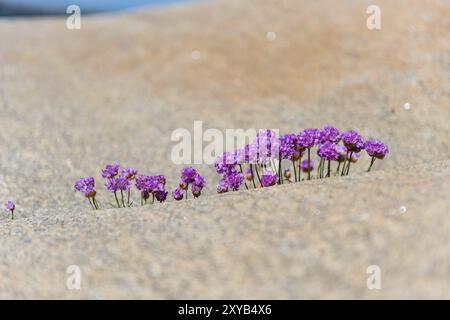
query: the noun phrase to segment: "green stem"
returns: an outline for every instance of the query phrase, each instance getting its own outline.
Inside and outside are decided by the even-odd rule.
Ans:
[[[328,166],[327,173],[327,177],[330,177],[331,175],[331,160],[328,160]]]
[[[308,148],[308,180],[312,179],[311,178],[310,171],[311,173],[310,158],[310,148]]]
[[[350,166],[353,153],[354,152],[350,152],[350,154],[347,168],[346,173],[347,176],[349,173]]]
[[[93,204],[94,203],[92,203],[90,198],[87,198],[93,210],[95,210],[95,208]]]
[[[345,175],[344,174],[345,169],[346,167],[346,163],[348,156],[348,151],[347,149],[343,164],[343,167],[341,172],[341,176]]]
[[[122,206],[125,207],[124,196],[122,189],[121,191],[121,196]]]
[[[295,180],[293,181],[297,182],[297,175],[296,160],[295,162],[294,158],[292,159],[294,174],[294,178]]]
[[[372,157],[370,165],[367,171],[368,172],[370,172],[373,165],[376,159],[375,157]]]
[[[120,209],[120,204],[117,196],[117,192],[115,190],[114,194],[118,209],[119,207]]]
[[[255,169],[259,183],[261,184],[261,181],[260,176],[258,170],[258,164],[255,164]]]
[[[256,188],[255,180],[254,179],[254,175],[253,166],[254,165],[250,164],[250,167],[252,178],[253,187]]]
[[[130,196],[131,190],[129,189],[127,193],[127,206],[130,207]]]
[[[243,169],[241,164],[239,164],[239,166],[241,174],[243,174]],[[249,189],[247,184],[248,183],[244,182],[246,190],[247,189],[248,190]],[[244,178],[245,180],[245,177]]]

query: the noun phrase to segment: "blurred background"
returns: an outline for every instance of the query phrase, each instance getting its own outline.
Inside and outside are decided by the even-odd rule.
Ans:
[[[51,15],[59,15],[66,14],[66,8],[70,5],[79,5],[83,13],[95,13],[122,10],[131,10],[142,7],[149,6],[157,6],[190,1],[188,0],[76,0],[78,1],[70,0],[0,0],[0,16],[28,16]]]

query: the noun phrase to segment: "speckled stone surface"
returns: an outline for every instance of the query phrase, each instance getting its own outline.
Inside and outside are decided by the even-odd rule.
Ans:
[[[82,30],[67,31],[64,18],[0,20],[0,201],[15,200],[17,220],[10,222],[6,211],[0,217],[0,298],[449,298],[450,257],[448,216],[450,87],[449,74],[449,25],[450,5],[445,1],[378,1],[382,15],[382,30],[372,32],[366,28],[366,8],[372,1],[221,0],[173,7],[148,12],[82,17]],[[193,120],[203,120],[203,128],[278,128],[282,133],[331,123],[343,130],[354,128],[368,138],[380,138],[388,143],[392,152],[385,160],[376,162],[374,173],[363,173],[370,160],[364,156],[349,177],[217,196],[214,191],[217,178],[211,165],[197,166],[210,184],[200,200],[131,209],[91,212],[83,199],[71,191],[74,179],[91,174],[100,180],[100,167],[113,160],[151,174],[166,173],[170,187],[176,184],[180,167],[171,162],[171,133],[178,128],[193,129]],[[78,264],[82,271],[82,291],[70,291],[65,287],[67,265]],[[382,272],[382,290],[366,289],[366,267],[379,264]],[[104,203],[111,201],[98,181],[99,199]],[[267,32],[274,32],[277,38],[269,42]]]

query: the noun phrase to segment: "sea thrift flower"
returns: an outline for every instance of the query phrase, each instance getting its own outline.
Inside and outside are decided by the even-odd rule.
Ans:
[[[163,202],[166,200],[168,193],[169,192],[163,191],[157,191],[156,193],[155,191],[155,196],[156,200],[162,203]]]
[[[353,130],[350,130],[342,134],[342,139],[343,143],[347,148],[349,152],[360,152],[363,148],[364,150],[364,143],[363,139],[357,132]]]
[[[372,157],[370,165],[367,171],[370,171],[376,159],[383,159],[389,151],[389,149],[387,145],[382,142],[378,140],[369,140],[365,142],[365,149],[368,154]]]
[[[307,149],[311,148],[320,141],[320,130],[313,128],[309,128],[300,132],[298,136],[298,145],[299,145],[301,149]]]
[[[223,180],[227,182],[227,186],[234,191],[237,191],[243,183],[244,181],[244,175],[240,173],[236,172],[237,173],[231,173],[225,176]]]
[[[194,182],[195,178],[196,178],[197,172],[194,168],[190,167],[186,167],[181,170],[181,182],[187,185]]]
[[[343,162],[346,158],[347,152],[347,148],[345,146],[337,145],[336,144],[336,149],[338,153],[338,160],[339,162]]]
[[[173,190],[172,193],[173,198],[178,201],[183,199],[184,193],[183,189],[179,188],[177,188]]]
[[[351,163],[356,163],[358,160],[360,156],[360,154],[358,153],[351,153],[351,155],[349,154],[347,158],[348,161],[349,159]]]
[[[364,147],[364,148],[369,155],[378,159],[383,159],[388,152],[389,154],[389,150],[387,145],[382,142],[378,140],[369,140],[365,142]]]
[[[137,169],[130,167],[126,168],[124,168],[121,173],[121,175],[127,179],[132,180],[134,179],[138,172]]]
[[[228,187],[229,189],[228,182],[224,179],[223,179],[219,181],[217,188],[217,192],[219,193],[223,193],[228,192]]]
[[[340,138],[341,140],[341,135],[339,131],[339,130],[332,126],[328,125],[321,130],[320,129],[319,138],[319,142],[323,143],[327,141],[335,143],[339,142]]]
[[[279,156],[279,139],[277,134],[272,130],[264,129],[259,131],[250,147],[250,154],[256,154],[256,162],[262,164],[274,158]]]
[[[291,160],[294,156],[294,154],[299,154],[299,151],[296,150],[296,146],[298,145],[298,136],[294,134],[286,134],[282,136],[281,136],[279,140],[279,148],[280,158],[283,159]]]
[[[111,179],[117,175],[120,169],[120,167],[118,164],[114,163],[104,166],[106,167],[101,171],[101,173],[103,178]]]
[[[15,205],[12,201],[7,201],[5,205],[5,208],[11,212],[11,219],[14,219],[14,215]]]
[[[180,188],[185,190],[186,200],[188,196],[188,195],[187,191],[189,187],[190,185],[191,187],[191,191],[195,198],[200,196],[202,189],[206,186],[206,182],[205,180],[194,168],[190,167],[186,167],[181,170],[180,184]]]
[[[335,143],[328,141],[325,142],[319,145],[317,153],[322,159],[319,168],[320,174],[319,172],[319,177],[322,178],[324,173],[324,164],[325,166],[324,160],[327,160],[328,162],[327,176],[330,177],[331,175],[331,161],[338,160],[339,158],[339,154],[336,148],[336,147]]]
[[[301,149],[307,149],[308,151],[307,158],[308,156],[307,160],[310,161],[310,150],[313,146],[319,142],[320,138],[320,130],[314,128],[310,128],[302,131],[298,136],[298,143]],[[308,180],[312,179],[311,178],[311,169],[308,169],[307,174],[308,172]]]
[[[98,204],[95,198],[96,192],[94,188],[95,186],[95,182],[94,178],[90,176],[91,177],[86,177],[77,179],[75,183],[73,188],[75,192],[77,191],[82,193],[88,200],[94,210],[99,209]]]
[[[277,182],[277,175],[274,173],[269,171],[265,171],[261,177],[261,183],[263,187],[267,187],[275,185]]]
[[[329,161],[334,160],[338,160],[339,156],[339,154],[334,143],[327,141],[327,142],[320,144],[318,148],[317,154],[322,158]]]
[[[83,193],[85,197],[89,198],[95,196],[95,191],[94,189],[95,185],[95,181],[93,177],[83,177],[85,178],[81,178],[77,179],[74,185],[74,191],[77,191]]]
[[[313,170],[314,166],[314,160],[309,160],[311,161],[305,160],[303,160],[300,165],[300,169],[304,172],[307,172]],[[309,167],[308,165],[309,162]]]

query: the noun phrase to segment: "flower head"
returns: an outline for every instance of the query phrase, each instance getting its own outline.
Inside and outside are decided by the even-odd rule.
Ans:
[[[217,188],[217,192],[219,193],[223,193],[228,192],[229,186],[228,182],[224,177],[223,179],[219,181]]]
[[[193,181],[191,186],[191,190],[195,198],[196,197],[200,196],[202,190],[206,185],[206,180],[198,173],[196,173],[196,174]]]
[[[168,193],[169,192],[158,190],[160,191],[156,191],[154,195],[155,195],[156,200],[162,203],[163,202],[166,200]]]
[[[334,143],[329,141],[327,141],[319,145],[317,153],[319,156],[325,160],[338,160],[339,156],[339,154]]]
[[[197,175],[197,171],[194,168],[190,167],[186,167],[181,170],[181,179],[180,177],[181,182],[187,185],[193,183]]]
[[[360,154],[358,153],[352,153],[350,158],[350,154],[348,154],[347,159],[348,161],[349,159],[352,163],[356,163],[358,160],[360,156]]]
[[[183,189],[179,188],[177,188],[173,190],[172,193],[173,198],[178,201],[183,199],[184,193]]]
[[[303,160],[300,164],[300,169],[304,172],[308,172],[308,160],[306,159],[307,160]],[[314,161],[311,159],[309,162],[309,167],[310,171],[312,171],[314,167]]]
[[[124,168],[121,173],[121,175],[127,179],[132,180],[134,179],[138,172],[137,169],[130,167],[126,168]]]
[[[342,134],[342,139],[343,143],[347,148],[350,152],[360,152],[363,148],[364,150],[364,143],[363,139],[357,132],[353,130],[350,130]]]
[[[343,162],[346,158],[347,152],[347,148],[344,146],[340,145],[336,145],[336,149],[338,153],[338,160],[339,162]]]
[[[5,204],[5,208],[8,210],[13,211],[15,210],[15,206],[14,202],[10,201],[7,201]]]
[[[276,157],[278,157],[280,144],[279,143],[279,138],[275,131],[267,129],[261,129],[258,133],[250,146],[250,150],[249,150],[251,157],[255,157],[256,162],[260,163],[264,163]]]
[[[298,136],[294,134],[286,134],[282,136],[281,136],[279,140],[280,141],[279,146],[279,150],[280,158],[282,159],[286,159],[290,160],[297,154],[299,154],[299,151],[297,150],[298,142]]]
[[[104,169],[102,169],[101,173],[103,178],[111,179],[117,175],[120,169],[120,167],[119,165],[115,163],[111,163],[111,164],[106,165]]]
[[[367,140],[364,145],[364,148],[369,155],[376,158],[381,159],[383,159],[388,152],[389,154],[389,149],[387,145],[384,143],[378,140]]]
[[[77,179],[75,183],[73,188],[75,192],[77,191],[83,193],[85,197],[91,198],[90,197],[95,197],[95,192],[94,188],[95,186],[95,182],[94,178],[90,176],[91,177],[85,177]]]
[[[130,181],[127,179],[123,177],[114,177],[110,179],[108,179],[105,183],[105,188],[109,191],[113,192],[122,191],[126,191],[130,189]]]
[[[240,173],[236,172],[224,176],[223,181],[224,179],[227,183],[228,187],[229,188],[235,191],[238,190],[244,181],[244,175]]]
[[[322,142],[322,143],[327,141],[337,143],[341,139],[341,135],[338,129],[330,125],[326,125],[321,131],[320,129],[319,138],[320,142]]]
[[[144,191],[148,193],[155,193],[159,191],[164,191],[165,187],[166,180],[164,176],[162,175],[151,176],[145,175],[138,175],[135,180],[136,188],[142,192]]]
[[[274,173],[270,171],[265,171],[261,177],[261,183],[263,187],[267,187],[275,185],[277,182],[277,175]]]
[[[301,149],[306,149],[311,148],[316,144],[319,142],[320,136],[320,130],[313,128],[309,128],[300,132],[298,136],[298,144]]]

